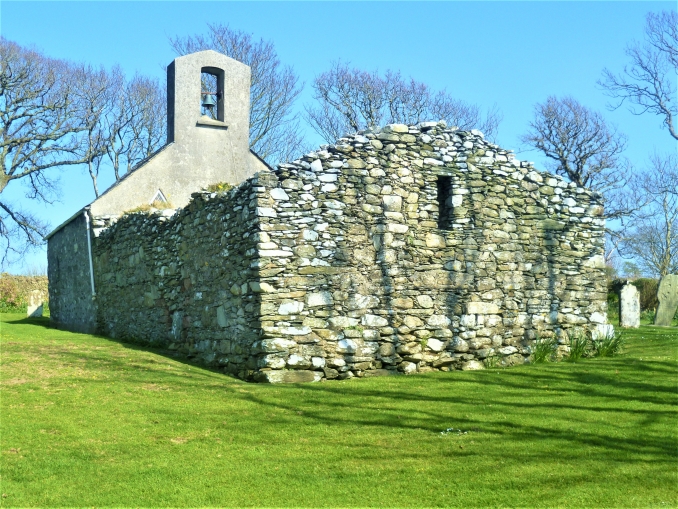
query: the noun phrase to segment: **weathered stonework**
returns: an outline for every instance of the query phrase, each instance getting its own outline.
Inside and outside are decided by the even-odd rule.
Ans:
[[[480,369],[488,362],[510,365],[526,362],[534,336],[556,335],[566,350],[568,331],[577,328],[596,329],[606,323],[606,291],[603,260],[604,226],[601,196],[516,160],[512,154],[486,141],[478,131],[464,132],[435,122],[415,126],[395,125],[350,136],[270,172],[261,172],[225,194],[196,193],[187,207],[175,213],[134,214],[116,218],[94,218],[99,237],[93,239],[97,325],[101,332],[176,349],[247,380],[281,382],[459,369]]]
[[[259,338],[260,281],[256,247],[258,242],[256,205],[260,178],[254,177],[224,196],[197,192],[188,206],[177,213],[169,210],[167,215],[138,213],[125,215],[110,227],[102,231],[94,243],[94,268],[97,286],[97,322],[102,333],[116,338],[131,339],[179,350],[186,354],[198,357],[207,365],[223,367],[243,377],[256,368],[252,347]]]

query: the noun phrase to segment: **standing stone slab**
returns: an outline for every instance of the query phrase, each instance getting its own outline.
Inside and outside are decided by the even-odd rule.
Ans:
[[[40,290],[33,290],[29,296],[29,300],[27,308],[27,317],[42,317],[43,315],[44,293]]]
[[[623,327],[638,328],[640,324],[640,297],[638,289],[633,284],[628,283],[621,289],[620,296],[620,325]]]
[[[660,282],[657,295],[659,302],[655,319],[654,325],[661,326],[671,326],[672,319],[675,314],[678,307],[678,275],[672,274],[663,277]]]

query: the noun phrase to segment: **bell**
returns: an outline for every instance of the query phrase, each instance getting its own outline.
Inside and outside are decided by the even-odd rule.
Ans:
[[[209,94],[206,94],[202,102],[202,106],[210,110],[216,106],[216,102],[214,99],[213,95]]]

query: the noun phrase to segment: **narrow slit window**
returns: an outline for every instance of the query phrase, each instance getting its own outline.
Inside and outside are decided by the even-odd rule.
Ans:
[[[439,211],[438,220],[438,228],[443,229],[450,229],[452,225],[452,207],[451,192],[452,182],[450,176],[438,176],[437,185],[437,198]]]

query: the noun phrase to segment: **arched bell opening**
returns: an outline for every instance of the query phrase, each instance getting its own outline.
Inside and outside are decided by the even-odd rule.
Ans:
[[[201,114],[213,120],[224,121],[224,71],[220,69],[211,67],[203,67],[201,70],[201,81],[200,110]]]

